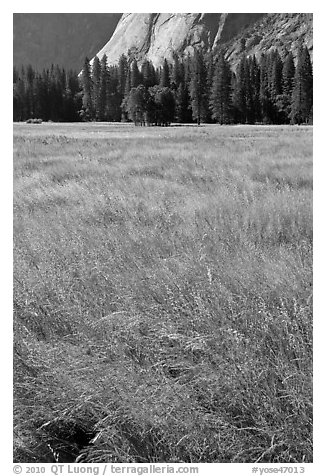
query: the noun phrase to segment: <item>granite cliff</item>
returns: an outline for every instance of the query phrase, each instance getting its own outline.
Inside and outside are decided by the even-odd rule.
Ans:
[[[278,48],[283,55],[287,49],[291,49],[295,56],[301,42],[305,43],[312,51],[312,14],[221,13],[179,13],[175,14],[163,13],[127,13],[122,15],[111,38],[97,54],[100,59],[106,53],[109,64],[116,64],[122,54],[128,54],[141,63],[145,59],[151,60],[155,67],[160,66],[165,58],[171,61],[174,54],[181,54],[192,53],[194,48],[201,47],[207,50],[218,51],[221,47],[225,50],[232,65],[236,65],[242,53],[260,55],[263,51],[267,51],[272,48]]]

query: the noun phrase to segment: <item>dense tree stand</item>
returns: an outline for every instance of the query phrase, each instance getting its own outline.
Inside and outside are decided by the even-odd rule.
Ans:
[[[168,125],[173,122],[190,123],[215,122],[221,124],[232,124],[236,123],[295,124],[312,123],[313,111],[313,69],[307,46],[302,46],[298,52],[296,65],[291,51],[282,59],[277,50],[262,54],[259,61],[254,56],[248,58],[243,54],[234,74],[222,51],[216,55],[206,54],[200,49],[195,50],[193,56],[175,57],[171,65],[165,59],[162,67],[156,70],[148,59],[139,65],[135,59],[122,54],[117,65],[108,65],[105,54],[100,61],[96,56],[91,64],[87,57],[80,75],[56,66],[38,73],[30,66],[19,70],[14,68],[13,81],[14,85],[13,106],[14,120],[39,119],[57,121],[132,121],[136,124],[157,125]]]

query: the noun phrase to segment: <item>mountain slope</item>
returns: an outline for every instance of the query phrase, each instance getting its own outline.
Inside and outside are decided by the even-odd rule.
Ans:
[[[310,53],[311,58],[313,58],[313,15],[305,13],[275,13],[268,14],[242,32],[226,44],[226,58],[234,65],[239,59],[243,50],[243,45],[246,54],[260,56],[262,52],[266,52],[276,48],[283,57],[286,53],[291,50],[295,58],[299,48],[302,43],[306,45]]]

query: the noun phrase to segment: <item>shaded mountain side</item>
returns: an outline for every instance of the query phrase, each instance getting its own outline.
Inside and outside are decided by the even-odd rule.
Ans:
[[[31,64],[37,71],[49,67],[53,64],[58,64],[67,69],[80,70],[87,55],[91,59],[112,34],[122,14],[111,13],[14,13],[13,18],[13,64],[17,66]]]
[[[260,19],[266,16],[266,14],[258,13],[243,13],[239,14],[231,13],[221,15],[225,15],[225,21],[219,37],[215,39],[215,46],[217,42],[223,43],[233,38],[241,31],[245,28],[256,23]]]
[[[292,51],[296,62],[297,53],[301,44],[306,45],[313,61],[313,14],[301,13],[289,13],[283,14],[274,13],[268,14],[224,44],[223,48],[226,53],[226,57],[234,67],[239,60],[243,52],[247,55],[255,55],[259,58],[263,52],[267,52],[273,49],[277,49],[283,58],[288,51]]]

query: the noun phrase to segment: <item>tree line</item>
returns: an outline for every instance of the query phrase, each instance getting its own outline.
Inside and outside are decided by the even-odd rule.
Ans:
[[[140,125],[168,125],[172,122],[182,123],[203,122],[226,124],[240,123],[289,124],[313,123],[313,69],[307,46],[300,46],[296,66],[291,50],[283,59],[276,49],[261,55],[258,61],[255,56],[243,55],[234,73],[222,52],[215,56],[211,53],[204,54],[199,48],[192,56],[174,57],[171,64],[165,59],[161,68],[155,68],[151,62],[146,60],[139,67],[136,60],[126,55],[121,56],[117,65],[108,65],[105,54],[100,61],[96,56],[92,63],[86,58],[80,75],[56,66],[38,73],[30,66],[18,70],[14,67],[14,121],[21,121],[30,118],[58,121],[131,121]]]
[[[65,71],[65,69],[54,65],[49,69],[45,69],[40,73],[34,70],[32,66],[28,65],[27,67],[22,66],[19,71],[15,66],[13,70],[13,117],[14,121],[24,121],[34,118],[39,118],[45,121],[55,121],[72,122],[80,120],[79,112],[82,107],[82,93],[77,73],[73,71]]]

